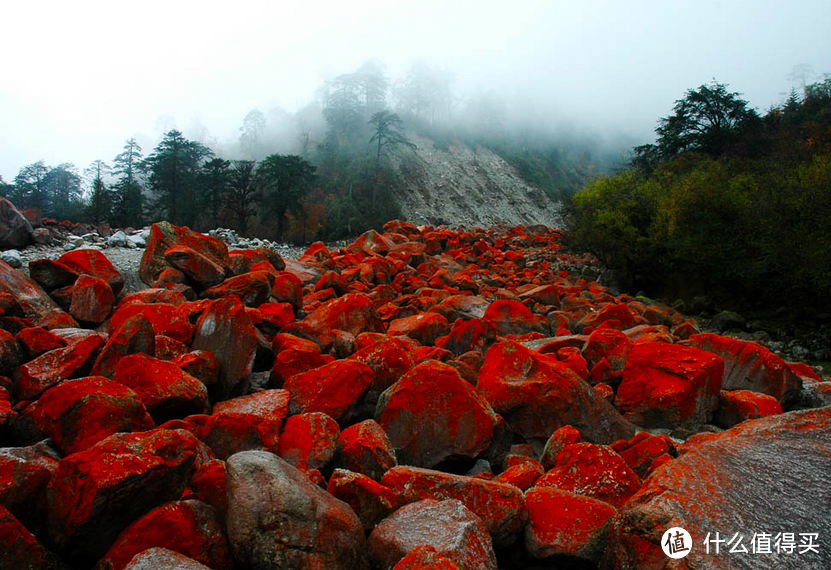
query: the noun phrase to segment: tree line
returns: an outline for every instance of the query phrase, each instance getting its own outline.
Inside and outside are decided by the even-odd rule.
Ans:
[[[383,64],[372,59],[357,70],[337,77],[321,86],[316,103],[293,118],[298,132],[296,153],[277,154],[268,135],[266,116],[255,108],[244,117],[235,153],[248,158],[230,160],[222,157],[206,143],[190,139],[175,128],[168,130],[153,151],[146,157],[136,139],[129,139],[111,164],[97,159],[82,173],[70,162],[49,167],[43,160],[22,167],[12,183],[0,182],[0,192],[21,208],[36,208],[46,217],[98,223],[107,222],[116,227],[138,227],[162,219],[201,230],[221,226],[276,239],[287,237],[298,240],[345,237],[379,226],[400,214],[394,198],[403,181],[390,158],[416,146],[404,135],[404,121],[387,106],[393,86],[384,73]],[[436,91],[449,92],[446,86],[438,85],[425,68],[408,79],[407,87],[395,87],[410,112],[418,116],[440,117],[443,103]],[[323,135],[313,134],[318,120],[323,120]]]
[[[656,143],[635,147],[629,167],[614,176],[598,178],[573,197],[569,209],[573,240],[582,247],[593,251],[631,287],[657,295],[690,299],[702,293],[727,306],[756,310],[766,307],[811,307],[811,314],[821,313],[820,307],[829,307],[831,288],[831,161],[831,75],[822,81],[805,85],[801,93],[793,89],[785,102],[762,115],[750,108],[740,94],[715,81],[690,90],[674,106],[673,113],[658,122]]]
[[[424,170],[411,139],[414,133],[429,138],[437,149],[447,151],[459,141],[471,146],[486,145],[516,167],[523,177],[556,199],[574,193],[595,171],[596,159],[585,149],[539,131],[509,132],[505,102],[492,92],[462,98],[452,91],[453,74],[419,61],[395,82],[387,76],[383,63],[372,58],[353,71],[333,77],[318,88],[314,100],[296,112],[251,110],[245,115],[236,141],[226,145],[212,138],[202,126],[188,136],[176,128],[172,118],[164,117],[165,132],[161,141],[147,157],[135,139],[130,139],[110,164],[97,160],[81,174],[73,164],[47,165],[42,161],[23,167],[11,185],[0,182],[0,190],[22,208],[38,208],[47,217],[99,223],[106,221],[117,227],[137,227],[163,218],[200,229],[222,226],[265,237],[305,241],[311,239],[338,239],[355,235],[401,215],[397,200],[406,186],[417,183]]]

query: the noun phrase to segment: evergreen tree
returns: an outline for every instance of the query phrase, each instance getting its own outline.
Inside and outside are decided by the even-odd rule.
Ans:
[[[215,158],[203,164],[202,175],[202,198],[204,205],[203,210],[209,218],[208,224],[213,228],[219,227],[229,188],[230,169],[231,161]]]
[[[35,208],[41,211],[42,215],[46,215],[50,204],[49,196],[46,190],[46,177],[50,170],[45,164],[43,159],[34,163],[22,167],[15,178],[14,186],[14,190],[11,195],[12,202],[19,208]]]
[[[141,227],[143,223],[143,206],[144,198],[142,193],[141,174],[142,155],[141,148],[134,138],[130,138],[125,144],[121,153],[114,158],[114,173],[119,177],[113,187],[114,191],[113,202],[113,221],[119,227]]]
[[[259,150],[266,125],[266,116],[260,111],[254,108],[244,118],[243,125],[240,129],[240,143],[243,149],[245,149],[250,159],[255,160],[259,157]]]
[[[112,211],[112,198],[110,190],[106,187],[103,177],[110,172],[110,168],[107,164],[100,160],[96,160],[85,170],[85,174],[89,182],[90,188],[90,195],[89,202],[86,209],[86,215],[88,219],[97,224],[111,221]]]
[[[235,160],[229,172],[226,207],[236,223],[236,230],[244,236],[248,230],[248,221],[255,212],[256,204],[261,200],[261,192],[255,181],[254,171],[256,163],[250,160]]]
[[[149,175],[150,188],[154,191],[158,212],[173,224],[192,226],[197,214],[196,190],[202,162],[213,154],[210,150],[197,142],[189,140],[175,129],[166,133],[163,139],[145,162]]]
[[[299,215],[301,207],[301,200],[316,180],[315,167],[299,156],[274,154],[267,157],[261,162],[256,171],[256,181],[263,194],[263,200],[265,207],[263,214],[264,219],[269,216],[275,218],[277,229],[277,238],[281,240],[285,227],[287,213],[292,212]]]
[[[400,147],[412,149],[418,148],[400,131],[402,127],[402,122],[398,115],[387,110],[376,112],[368,122],[374,126],[374,133],[368,143],[374,144],[375,152],[376,181],[373,185],[371,205],[374,209],[376,205],[378,179],[382,157],[387,157],[391,154],[397,153]]]
[[[65,219],[73,219],[82,213],[83,207],[82,194],[82,180],[75,166],[70,163],[63,163],[50,169],[43,180],[44,190],[48,196],[48,201],[51,207],[47,209],[48,215]]]
[[[0,174],[0,197],[9,198],[12,194],[14,190],[14,186],[5,182]]]

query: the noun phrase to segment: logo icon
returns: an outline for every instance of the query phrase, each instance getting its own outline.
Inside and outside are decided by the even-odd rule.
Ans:
[[[667,530],[663,535],[661,542],[661,546],[664,552],[668,557],[676,559],[682,558],[686,556],[690,553],[692,546],[692,539],[690,534],[684,529],[680,527],[674,527]]]

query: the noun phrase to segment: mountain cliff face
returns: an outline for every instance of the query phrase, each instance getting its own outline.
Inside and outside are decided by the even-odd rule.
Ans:
[[[418,146],[414,157],[400,160],[399,165],[406,181],[406,192],[397,198],[402,210],[402,218],[416,224],[444,224],[488,227],[495,224],[543,224],[550,227],[561,227],[562,223],[559,204],[549,198],[545,192],[525,182],[516,169],[491,150],[482,146],[470,147],[459,141],[440,149],[431,139],[408,132],[409,139]]]

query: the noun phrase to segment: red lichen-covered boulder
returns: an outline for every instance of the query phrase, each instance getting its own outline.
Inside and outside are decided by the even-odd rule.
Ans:
[[[464,320],[483,317],[489,305],[487,301],[472,295],[453,295],[443,300],[437,305],[431,308],[430,311],[443,315],[451,324],[460,318]]]
[[[169,501],[179,498],[193,471],[200,443],[188,432],[160,429],[150,431],[132,434],[114,434],[88,449],[68,456],[61,460],[47,488],[47,535],[51,543],[74,564],[88,567],[103,555],[126,526],[148,511]]]
[[[266,419],[247,413],[227,413],[216,413],[207,418],[204,424],[199,431],[200,438],[212,451],[216,458],[224,460],[237,453],[250,450],[264,450],[277,453],[279,449],[279,440],[280,422]]]
[[[605,533],[611,518],[616,514],[616,509],[606,502],[555,488],[536,487],[527,491],[526,500],[529,516],[529,521],[525,531],[525,548],[532,557],[540,559],[554,556],[572,558],[598,564],[605,550]]]
[[[247,414],[271,421],[282,423],[288,412],[290,395],[287,390],[266,390],[220,402],[213,406],[213,414],[230,413],[236,413]]]
[[[249,451],[234,455],[227,462],[228,511],[226,521],[228,537],[235,559],[246,567],[291,568],[301,570],[324,568],[334,570],[368,570],[365,538],[361,521],[347,505],[310,482],[305,475],[277,456],[266,452]],[[270,565],[263,567],[263,561],[270,561]]]
[[[231,296],[214,301],[208,309],[198,318],[191,347],[196,350],[207,350],[217,358],[220,364],[219,382],[211,392],[212,400],[217,402],[243,393],[253,368],[257,342],[253,325],[245,312],[245,308],[237,297]]]
[[[16,447],[0,448],[0,504],[7,508],[33,532],[40,532],[43,523],[45,506],[44,496],[46,487],[58,466],[59,456],[57,452],[42,443],[26,447]]]
[[[580,432],[569,424],[556,430],[547,441],[540,457],[540,461],[546,471],[551,469],[555,466],[558,455],[565,447],[574,443],[579,443],[582,439]]]
[[[638,475],[643,478],[649,473],[655,460],[663,455],[676,456],[677,451],[672,440],[667,435],[651,435],[646,432],[641,432],[628,442],[620,441],[611,446]]]
[[[800,377],[779,357],[763,346],[754,343],[710,333],[692,335],[685,343],[718,355],[724,359],[724,374],[721,390],[748,390],[770,395],[776,398],[786,409],[796,403],[802,384]]]
[[[19,400],[26,400],[35,399],[46,390],[66,379],[82,377],[88,372],[98,351],[105,341],[95,333],[64,348],[52,350],[29,362],[18,367],[14,373],[14,377],[17,396]]]
[[[394,449],[386,434],[379,424],[373,420],[369,419],[353,425],[341,431],[338,439],[334,463],[335,467],[341,467],[353,472],[360,473],[380,482],[384,473],[397,464]]]
[[[124,279],[120,272],[116,269],[103,252],[92,249],[76,249],[63,254],[57,261],[66,266],[79,275],[86,275],[98,278],[108,283],[111,288],[114,295],[120,294],[124,286]]]
[[[391,321],[387,333],[392,336],[406,336],[416,340],[424,346],[432,346],[438,337],[449,334],[451,329],[449,321],[442,314],[427,312]]]
[[[394,566],[393,570],[460,570],[460,566],[453,560],[442,555],[432,546],[428,544],[422,544],[413,549]]]
[[[15,339],[23,351],[23,356],[28,360],[32,360],[51,350],[65,347],[67,342],[50,331],[40,327],[29,327],[21,330],[15,335]],[[9,362],[12,359],[8,352],[0,352],[0,359],[4,364]],[[0,371],[4,367],[0,364]]]
[[[480,570],[497,570],[497,563],[490,537],[482,521],[459,501],[450,499],[441,501],[425,500],[402,507],[375,527],[368,540],[369,554],[374,567],[383,570],[392,570],[400,560],[417,547],[428,545],[434,548],[441,555],[454,561],[460,568]]]
[[[343,330],[356,336],[362,332],[384,332],[383,324],[370,298],[362,294],[349,294],[342,297],[330,300],[322,305],[305,318],[302,322],[319,332],[327,332],[333,329]]]
[[[29,264],[29,273],[32,279],[40,285],[44,291],[48,292],[71,285],[76,281],[79,275],[77,271],[55,260],[44,258],[45,259],[32,260]]]
[[[21,348],[21,344],[17,341],[16,336],[6,330],[0,329],[0,374],[11,375],[24,358],[24,354]],[[31,327],[19,331],[31,330]]]
[[[102,349],[91,369],[90,374],[112,378],[118,363],[120,359],[132,354],[142,353],[151,356],[155,355],[156,345],[155,336],[152,324],[141,314],[137,314],[127,320],[111,335]]]
[[[600,327],[600,325],[619,330],[625,330],[641,324],[647,324],[646,319],[636,312],[631,309],[626,303],[610,303],[605,305],[597,311],[589,313],[575,325],[576,329],[582,332],[589,327]]]
[[[405,466],[398,466],[389,470],[382,479],[381,483],[394,491],[400,505],[410,503],[424,499],[455,499],[460,501],[483,521],[488,531],[497,545],[508,545],[515,540],[525,525],[527,515],[522,491],[513,485],[432,470]]]
[[[333,271],[328,271],[319,279],[314,288],[315,293],[329,288],[333,289],[337,296],[341,296],[347,293],[349,289],[346,279],[340,274]]]
[[[0,387],[0,432],[15,418],[15,414],[12,409],[11,398],[7,389],[1,386]]]
[[[189,278],[203,288],[209,288],[222,283],[226,275],[226,268],[204,255],[185,245],[173,245],[164,251],[164,259],[174,268],[180,271]]]
[[[497,482],[510,484],[524,491],[531,487],[545,472],[541,463],[533,459],[528,460],[509,467],[493,480]]]
[[[747,390],[735,390],[731,391],[722,391],[720,395],[719,404],[714,416],[714,424],[724,428],[729,428],[746,420],[759,418],[783,413],[781,405],[775,397]]]
[[[473,351],[483,352],[497,340],[497,335],[494,327],[488,320],[474,318],[472,319],[455,321],[448,335],[437,339],[437,345],[451,352],[457,356]]]
[[[219,379],[220,364],[216,357],[210,352],[202,350],[194,350],[171,360],[171,362],[177,365],[185,372],[198,379],[206,386],[210,388],[218,383]]]
[[[609,447],[585,442],[568,445],[557,458],[556,466],[536,481],[535,487],[552,487],[604,501],[616,507],[622,506],[641,487],[641,479],[626,463],[621,456]]]
[[[822,547],[822,535],[828,527],[828,512],[831,496],[827,475],[831,470],[831,407],[780,414],[744,422],[721,434],[711,434],[695,443],[688,442],[685,453],[653,471],[640,490],[613,519],[607,538],[606,568],[665,569],[668,559],[661,546],[662,538],[669,525],[684,528],[694,539],[690,554],[679,560],[678,569],[740,567],[736,560],[745,560],[744,567],[797,569],[808,568],[827,568],[831,562],[831,553]],[[819,533],[819,548],[799,554],[775,549],[776,534],[794,532],[797,546],[802,539],[799,533]],[[713,538],[731,540],[737,533],[745,537],[741,543],[748,551],[747,555],[729,551],[733,546],[722,543],[718,553],[712,542],[708,552],[703,543],[708,534]],[[771,554],[751,554],[754,533],[771,533]]]
[[[0,293],[5,293],[11,295],[22,310],[25,317],[35,322],[39,322],[51,311],[58,308],[57,304],[45,293],[43,289],[23,272],[14,269],[4,262],[0,261]]]
[[[288,418],[280,435],[279,454],[282,458],[294,466],[302,470],[323,469],[328,465],[334,455],[338,439],[339,429],[337,422],[324,413],[317,412],[294,415]]]
[[[288,303],[263,303],[258,306],[262,319],[261,323],[258,326],[262,329],[264,333],[272,335],[277,334],[283,327],[295,320],[294,308]]]
[[[615,400],[615,405],[626,418],[643,427],[672,427],[708,423],[717,407],[724,366],[722,358],[712,353],[697,348],[658,342],[650,342],[634,346],[629,356]]]
[[[543,305],[552,306],[558,306],[560,299],[560,287],[553,284],[547,284],[545,285],[541,285],[525,291],[519,295],[520,300],[528,299],[532,299]]]
[[[207,389],[203,383],[185,372],[174,363],[161,360],[139,353],[126,356],[119,361],[113,376],[114,381],[127,386],[135,392],[156,422],[161,423],[170,419],[185,417],[192,414],[203,413],[207,404]]]
[[[588,381],[590,376],[587,363],[580,350],[574,347],[565,347],[557,351],[557,359],[577,374],[577,376],[584,381]]]
[[[293,376],[298,375],[323,366],[330,363],[334,360],[334,356],[321,354],[316,344],[313,349],[305,347],[301,348],[289,348],[278,352],[273,363],[269,379],[270,386],[275,387],[282,387],[287,379]]]
[[[360,404],[360,399],[373,382],[373,370],[367,365],[353,361],[337,360],[328,364],[291,377],[285,382],[284,387],[291,395],[290,412],[294,414],[309,412],[323,412],[339,422],[348,420]]]
[[[181,305],[187,301],[182,292],[165,289],[148,288],[137,291],[124,296],[119,303],[119,307],[124,307],[131,304],[140,303],[146,304],[163,303],[176,306]]]
[[[159,360],[170,361],[186,354],[190,351],[189,347],[184,343],[176,339],[174,339],[165,335],[155,335],[155,357],[159,359]]]
[[[0,542],[3,546],[3,555],[0,564],[4,568],[11,569],[64,570],[68,568],[59,557],[49,550],[4,506],[0,503]]]
[[[204,564],[210,568],[218,570],[230,570],[232,566],[229,547],[223,531],[221,521],[214,508],[198,500],[184,500],[171,502],[152,510],[123,530],[112,546],[96,566],[96,570],[123,570],[135,555],[154,547],[165,548],[189,557]]]
[[[138,395],[130,388],[102,377],[89,377],[66,381],[46,391],[37,402],[34,414],[35,426],[54,441],[65,454],[74,453],[88,448],[116,432],[143,431],[152,428],[154,424]]]
[[[48,330],[54,330],[79,327],[78,322],[67,313],[60,309],[57,308],[50,311],[41,318],[37,323],[37,325]]]
[[[210,287],[201,294],[202,298],[215,299],[230,295],[237,295],[245,305],[251,307],[257,307],[266,302],[271,294],[271,284],[274,280],[274,276],[266,271],[254,271],[237,276],[228,278],[220,284]]]
[[[167,249],[174,245],[182,245],[190,248],[224,269],[230,268],[230,260],[226,244],[218,239],[192,231],[186,227],[178,227],[166,222],[160,222],[152,225],[144,254],[139,269],[139,277],[147,286],[152,286],[158,278],[160,273],[170,267],[164,256]]]
[[[490,304],[484,314],[483,319],[491,324],[499,335],[515,334],[519,335],[531,332],[549,333],[550,326],[548,321],[544,316],[535,314],[521,302],[513,300],[497,300]]]
[[[127,304],[119,304],[109,321],[109,330],[112,334],[129,319],[136,315],[140,314],[151,323],[155,335],[163,335],[180,341],[184,343],[190,343],[193,335],[194,326],[190,322],[186,313],[179,306],[167,303],[154,303],[132,302]]]
[[[386,237],[373,230],[368,230],[361,235],[351,244],[346,248],[353,253],[358,253],[365,249],[373,252],[382,254],[387,253],[394,244]]]
[[[506,342],[493,345],[488,351],[479,373],[477,389],[510,426],[512,430],[540,448],[555,430],[565,425],[571,425],[580,431],[584,438],[600,443],[610,443],[618,439],[628,439],[634,435],[634,426],[628,422],[604,399],[570,369],[553,358],[539,353],[516,342]]]
[[[463,457],[475,457],[489,447],[499,419],[485,400],[480,396],[472,386],[463,380],[455,369],[445,364],[433,360],[420,363],[381,395],[377,406],[375,418],[387,434],[394,448],[398,461],[403,464],[427,467],[433,467],[448,459]]]
[[[349,505],[361,521],[365,531],[369,532],[382,520],[395,510],[397,506],[397,501],[392,490],[362,474],[342,469],[335,469],[329,480],[327,491],[333,496]]]
[[[583,355],[590,369],[597,365],[604,357],[613,370],[623,370],[632,347],[632,342],[626,334],[618,330],[607,328],[602,328],[591,333],[582,350]]]
[[[204,501],[212,506],[220,513],[224,516],[227,511],[227,491],[225,481],[226,462],[218,459],[213,459],[201,464],[192,477],[191,481],[191,485],[193,489]]]
[[[349,356],[349,360],[364,363],[373,370],[373,380],[368,399],[372,404],[376,403],[379,395],[396,382],[415,365],[415,354],[411,347],[404,341],[393,338],[386,337],[381,340],[356,352]]]
[[[291,304],[295,311],[302,309],[303,303],[303,291],[302,293],[303,284],[298,277],[289,272],[281,271],[275,277],[271,292],[272,298],[282,303],[287,303]]]
[[[71,299],[69,309],[69,314],[79,322],[97,325],[105,320],[112,310],[115,300],[112,290],[108,283],[99,278],[84,274],[79,277],[71,287]]]

